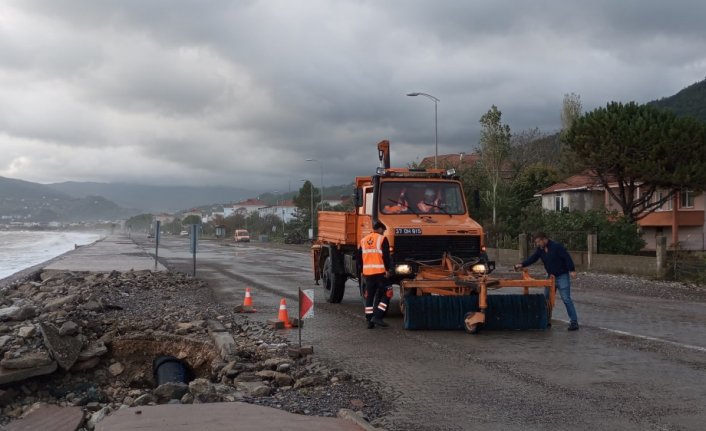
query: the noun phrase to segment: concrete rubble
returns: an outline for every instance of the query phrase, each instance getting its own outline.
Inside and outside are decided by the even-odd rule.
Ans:
[[[351,409],[371,420],[383,414],[384,404],[365,382],[320,362],[314,356],[290,358],[286,339],[273,330],[213,301],[205,284],[181,273],[140,271],[102,273],[43,271],[26,280],[0,287],[0,427],[31,413],[41,406],[80,407],[83,413],[82,429],[91,430],[105,417],[118,410],[129,407],[162,404],[184,404],[240,401],[309,415],[334,416],[342,409]],[[163,354],[181,359],[188,373],[187,382],[169,382],[155,388],[152,361]]]

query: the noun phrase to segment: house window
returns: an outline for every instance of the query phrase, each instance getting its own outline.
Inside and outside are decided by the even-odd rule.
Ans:
[[[694,192],[689,190],[680,193],[680,207],[683,208],[693,208],[694,206]]]
[[[656,211],[668,211],[672,210],[672,198],[669,198],[668,200],[664,202],[659,206],[657,207]],[[658,202],[662,200],[667,194],[667,192],[661,191],[655,193],[655,202]]]
[[[556,211],[560,211],[563,209],[564,205],[564,199],[562,195],[556,195],[554,199],[555,212]]]

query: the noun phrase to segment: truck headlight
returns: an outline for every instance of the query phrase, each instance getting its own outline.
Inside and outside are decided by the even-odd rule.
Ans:
[[[410,265],[406,264],[400,264],[395,266],[395,272],[396,274],[407,275],[412,273],[412,269]]]
[[[479,264],[474,264],[471,269],[472,272],[477,275],[483,275],[487,272],[487,268],[485,264],[483,263],[477,263]]]

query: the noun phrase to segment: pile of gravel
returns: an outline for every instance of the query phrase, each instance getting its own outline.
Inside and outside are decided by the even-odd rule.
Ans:
[[[579,277],[573,282],[577,288],[589,290],[600,290],[654,298],[691,301],[700,302],[706,302],[706,286],[697,284],[672,281],[653,280],[642,277],[620,274],[585,273],[581,273]]]
[[[316,359],[315,355],[303,357],[293,356],[285,338],[270,328],[215,302],[205,283],[180,273],[147,271],[119,273],[53,272],[41,271],[24,280],[15,280],[0,287],[0,426],[29,413],[40,403],[62,406],[81,406],[84,412],[84,429],[92,429],[98,421],[115,410],[138,405],[242,401],[308,415],[333,416],[342,408],[355,410],[372,420],[384,414],[385,406],[369,384]],[[152,360],[168,355],[180,361],[188,380],[182,383],[169,382],[157,387]]]

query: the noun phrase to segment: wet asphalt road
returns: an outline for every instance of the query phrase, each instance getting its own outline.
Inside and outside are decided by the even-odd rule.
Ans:
[[[238,245],[201,241],[196,259],[197,277],[208,281],[220,301],[229,304],[241,304],[246,286],[251,288],[258,313],[249,316],[260,321],[276,318],[281,297],[286,299],[291,317],[295,314],[298,287],[316,289],[315,317],[306,321],[302,334],[303,342],[314,346],[315,354],[355,375],[370,379],[392,408],[377,424],[389,430],[566,430],[704,430],[706,422],[706,303],[681,300],[668,300],[628,294],[602,286],[601,290],[591,286],[605,280],[581,273],[572,290],[582,326],[578,332],[566,332],[566,311],[560,302],[555,309],[553,327],[547,331],[482,331],[477,335],[468,335],[461,331],[404,331],[396,295],[387,318],[390,329],[366,329],[356,282],[350,281],[342,304],[326,304],[321,287],[313,285],[310,257],[305,247],[280,248],[256,243]],[[181,271],[192,272],[192,261],[187,238],[164,237],[158,253],[164,264]],[[153,246],[143,239],[146,252],[154,253]],[[290,330],[291,340],[297,340],[297,330]]]

